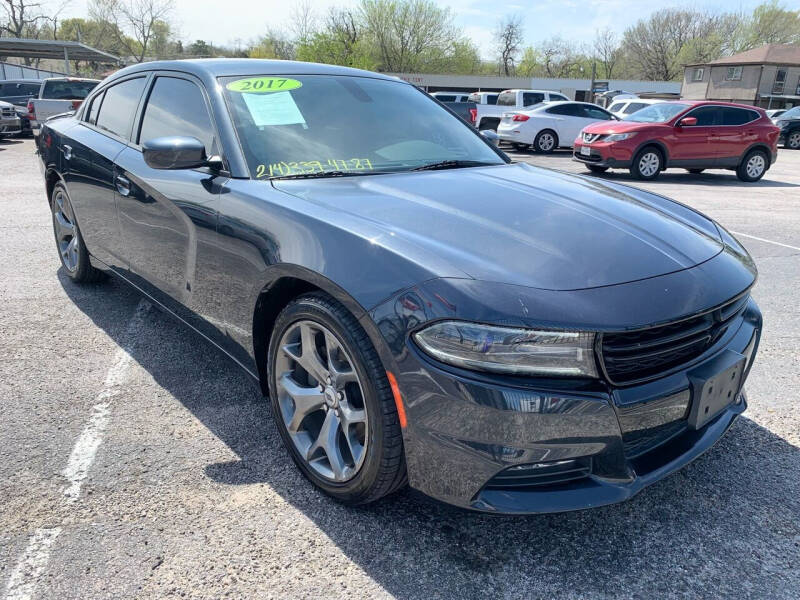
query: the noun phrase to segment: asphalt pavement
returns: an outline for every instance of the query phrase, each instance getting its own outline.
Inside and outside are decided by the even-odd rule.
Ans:
[[[632,182],[625,171],[602,176],[666,194],[707,213],[734,232],[753,255],[761,273],[754,294],[764,313],[765,329],[758,359],[747,383],[749,409],[716,447],[686,468],[620,505],[572,513],[520,518],[494,517],[461,511],[403,492],[364,508],[344,508],[310,487],[288,458],[264,400],[249,377],[224,355],[114,280],[88,286],[73,286],[60,268],[41,176],[31,140],[0,140],[0,206],[3,214],[0,286],[0,599],[180,598],[611,598],[737,597],[798,599],[800,590],[800,152],[781,150],[778,162],[759,184],[741,184],[730,171],[710,171],[701,175],[669,170],[653,183]],[[565,151],[546,156],[514,152],[516,159],[563,170],[585,172]]]

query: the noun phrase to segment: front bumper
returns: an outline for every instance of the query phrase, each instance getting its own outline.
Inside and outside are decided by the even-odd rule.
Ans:
[[[573,154],[573,160],[589,165],[610,168],[629,168],[632,163],[633,153],[631,150],[621,144],[616,143],[612,144],[601,142],[589,145],[590,153],[588,156],[581,153],[582,148],[585,146],[579,137],[575,142]]]
[[[714,370],[724,354],[732,352],[745,357],[745,377],[755,357],[762,325],[760,310],[751,299],[736,323],[705,353],[686,367],[659,378],[634,385],[616,386],[600,381],[539,380],[482,375],[443,366],[428,358],[411,343],[406,343],[398,363],[398,381],[405,401],[408,423],[404,436],[410,486],[429,496],[466,509],[501,514],[533,514],[584,509],[623,501],[684,466],[713,446],[747,407],[742,393],[699,429],[690,427],[688,419],[695,401],[691,376],[699,370]],[[509,476],[521,468],[526,473],[538,470],[546,475],[530,485],[508,486]],[[420,306],[425,295],[411,301]]]
[[[11,119],[5,118],[0,120],[0,135],[12,135],[16,134],[21,133],[22,129],[20,119],[18,118],[13,118]]]

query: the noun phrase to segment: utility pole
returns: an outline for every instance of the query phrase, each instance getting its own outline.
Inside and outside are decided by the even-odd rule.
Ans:
[[[596,63],[593,59],[592,66],[591,83],[590,87],[589,98],[589,103],[595,103],[594,92],[596,81]]]

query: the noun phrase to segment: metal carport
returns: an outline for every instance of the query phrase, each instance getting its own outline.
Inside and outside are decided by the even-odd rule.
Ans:
[[[121,63],[121,59],[109,53],[104,52],[78,42],[66,41],[0,37],[0,57],[32,58],[37,59],[64,60],[65,74],[70,74],[69,60],[78,60],[117,64]]]

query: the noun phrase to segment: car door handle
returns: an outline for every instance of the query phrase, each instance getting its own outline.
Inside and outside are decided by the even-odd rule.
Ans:
[[[72,147],[68,145],[63,145],[62,147],[63,153],[65,160],[70,160],[72,156]]]
[[[122,176],[116,176],[115,181],[116,189],[121,196],[129,196],[131,192],[131,186],[130,181],[126,178]]]

